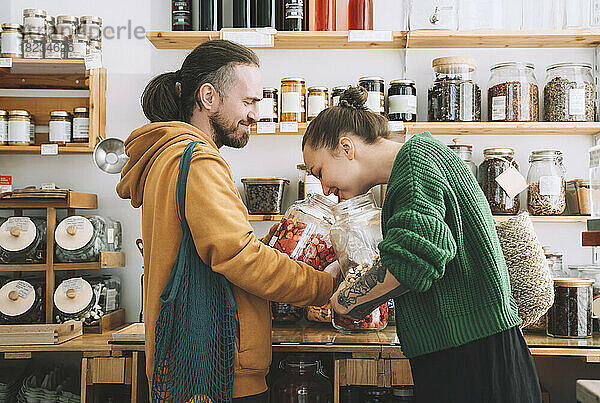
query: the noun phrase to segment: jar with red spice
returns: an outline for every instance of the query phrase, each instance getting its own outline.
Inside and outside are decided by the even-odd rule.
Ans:
[[[318,270],[322,271],[330,264],[336,260],[336,255],[328,233],[334,220],[332,209],[335,203],[320,194],[309,194],[306,199],[298,201],[288,209],[268,245],[288,255],[292,258],[306,263]],[[292,305],[276,302],[272,302],[273,320],[278,321],[293,321],[301,318],[305,313],[303,308],[294,309]],[[310,316],[314,320],[322,322],[322,318]],[[329,312],[324,306],[321,312]]]

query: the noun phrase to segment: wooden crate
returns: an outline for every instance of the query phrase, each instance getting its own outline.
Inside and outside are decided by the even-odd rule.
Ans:
[[[84,326],[84,333],[98,334],[102,334],[111,330],[113,330],[121,326],[125,323],[125,309],[120,309],[113,312],[103,315],[100,320],[99,324],[90,326]]]
[[[79,321],[69,321],[63,324],[25,325],[6,325],[0,326],[0,345],[28,345],[51,344],[60,344],[66,341],[82,335],[82,323]]]

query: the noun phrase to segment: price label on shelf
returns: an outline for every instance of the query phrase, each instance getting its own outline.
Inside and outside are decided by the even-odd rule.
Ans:
[[[404,126],[404,122],[402,121],[389,121],[388,124],[388,128],[390,132],[404,132],[405,127]]]
[[[277,30],[266,28],[256,28],[252,29],[222,29],[220,35],[221,39],[231,41],[249,47],[274,47],[274,35]]]
[[[58,155],[58,144],[42,144],[41,147],[41,155]]]
[[[3,68],[11,68],[13,64],[12,58],[0,58],[0,67]]]
[[[349,30],[348,42],[393,42],[393,32],[391,31],[362,30]]]
[[[272,134],[276,133],[276,123],[272,122],[257,122],[257,133],[262,134]]]
[[[43,183],[41,186],[42,190],[52,190],[57,189],[56,185],[53,183]]]
[[[85,64],[86,70],[90,70],[98,68],[102,68],[102,57],[101,53],[95,52],[96,53],[91,53],[85,56]]]
[[[298,122],[281,122],[280,125],[280,132],[285,133],[298,133]]]

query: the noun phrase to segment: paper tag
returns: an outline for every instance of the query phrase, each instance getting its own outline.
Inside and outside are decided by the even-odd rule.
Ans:
[[[389,121],[388,124],[388,128],[390,132],[402,132],[405,130],[404,127],[404,122],[402,121]]]
[[[506,120],[506,96],[499,96],[497,97],[492,97],[492,120]]]
[[[267,134],[271,133],[272,134],[276,133],[276,123],[274,122],[257,122],[257,133],[262,134]]]
[[[460,98],[461,106],[460,113],[460,117],[461,121],[473,121],[473,86],[470,82],[465,82],[460,85],[460,89],[461,93]]]
[[[277,32],[273,29],[264,29],[259,28],[255,29],[222,29],[220,35],[221,39],[237,43],[244,46],[253,47],[274,47],[274,33]]]
[[[52,190],[57,189],[56,185],[53,183],[45,183],[41,185],[42,190]]]
[[[393,95],[388,97],[389,109],[389,114],[405,113],[412,114],[416,114],[417,101],[417,97],[413,95]]]
[[[13,62],[12,58],[0,58],[0,68],[11,68],[13,64]]]
[[[525,179],[515,167],[511,166],[496,178],[496,182],[498,183],[511,199],[516,196],[524,190],[527,189],[528,185]]]
[[[302,103],[301,94],[297,92],[290,92],[286,93],[281,93],[281,113],[300,113],[302,109]]]
[[[540,195],[545,196],[557,196],[561,194],[562,180],[561,176],[541,176],[540,179],[540,186],[539,184]]]
[[[117,290],[113,289],[107,289],[106,292],[106,312],[110,312],[115,310],[118,308],[117,305]]]
[[[32,285],[27,282],[20,280],[15,284],[14,291],[18,292],[19,297],[23,298],[27,298],[27,297],[34,289]]]
[[[280,125],[280,132],[289,133],[297,133],[298,131],[298,122],[281,122]]]
[[[259,109],[259,118],[261,119],[266,118],[270,118],[274,117],[274,99],[272,98],[264,98],[258,103]]]
[[[64,281],[63,282],[63,291],[66,295],[68,290],[72,289],[76,291],[80,291],[83,287],[83,279],[81,278],[72,278]]]
[[[378,31],[374,30],[350,30],[348,37],[348,42],[389,42],[393,41],[393,31],[382,30]]]
[[[12,176],[0,176],[0,193],[11,192],[12,192]]]
[[[41,147],[41,155],[58,155],[58,144],[42,144]]]
[[[368,94],[367,100],[365,106],[366,107],[373,112],[377,113],[381,113],[381,93],[378,91],[369,91]]]
[[[16,227],[17,227],[23,232],[27,232],[29,229],[31,222],[31,220],[27,217],[10,217],[7,221],[7,232],[9,232],[11,228]]]
[[[89,54],[85,56],[85,66],[86,70],[90,70],[98,68],[102,68],[102,54],[98,52],[94,52]]]
[[[108,228],[107,231],[107,240],[109,244],[113,244],[114,242],[114,228]]]
[[[69,217],[65,219],[65,227],[67,227],[71,225],[75,226],[78,230],[80,230],[84,229],[85,222],[85,218],[81,217]]]
[[[586,111],[586,104],[585,89],[569,89],[569,101],[568,103],[569,107],[569,115],[585,115]]]

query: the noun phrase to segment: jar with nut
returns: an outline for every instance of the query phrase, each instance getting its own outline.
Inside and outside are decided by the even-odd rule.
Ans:
[[[538,121],[539,115],[539,93],[537,81],[534,72],[534,65],[530,63],[512,62],[508,62],[495,65],[491,67],[491,72],[488,93],[488,113],[490,121]]]
[[[552,215],[559,215],[563,213],[566,207],[566,193],[565,170],[562,164],[562,153],[557,150],[539,150],[532,152],[529,160],[531,164],[528,174],[527,180],[529,184],[528,191],[528,210],[531,215],[545,216]]]
[[[552,121],[556,122],[567,121],[584,121],[593,122],[595,119],[595,93],[596,89],[592,72],[592,65],[588,64],[564,63],[549,66],[547,69],[547,75],[546,84],[544,88],[544,116],[546,121]]]
[[[481,187],[487,199],[493,214],[506,215],[514,215],[518,213],[520,208],[519,194],[511,198],[495,179],[511,167],[517,170],[520,168],[514,158],[514,150],[510,148],[490,148],[484,150],[484,160],[478,169],[479,181]]]

